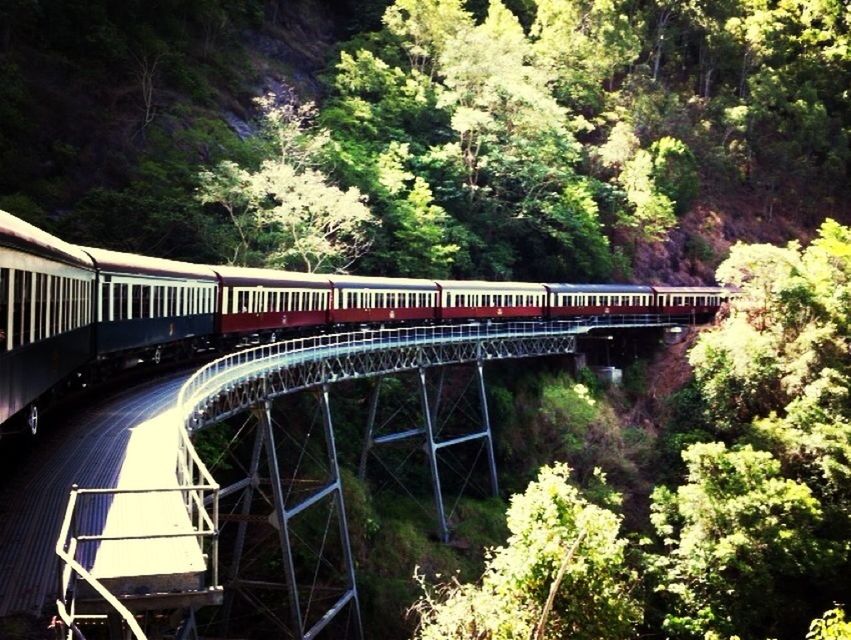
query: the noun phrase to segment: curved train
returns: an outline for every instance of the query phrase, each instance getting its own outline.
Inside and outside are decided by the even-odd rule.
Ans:
[[[34,435],[38,426],[38,405],[47,394],[72,380],[82,380],[142,361],[159,362],[162,357],[182,357],[210,349],[228,349],[246,342],[273,341],[295,332],[321,331],[340,326],[416,322],[452,322],[513,319],[553,319],[606,314],[670,314],[702,320],[714,314],[729,292],[721,287],[673,287],[603,284],[588,285],[383,278],[310,274],[263,269],[199,265],[72,245],[0,210],[0,427],[21,421]]]

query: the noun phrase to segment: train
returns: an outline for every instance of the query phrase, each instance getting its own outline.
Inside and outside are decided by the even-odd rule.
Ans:
[[[0,210],[0,431],[38,430],[39,410],[59,390],[106,376],[115,370],[143,362],[159,364],[163,358],[176,359],[309,333],[365,326],[412,323],[488,322],[527,319],[549,320],[612,314],[663,314],[686,316],[701,321],[712,317],[731,292],[723,287],[682,287],[621,284],[577,284],[440,280],[301,273],[271,269],[195,264],[70,244],[6,212]]]

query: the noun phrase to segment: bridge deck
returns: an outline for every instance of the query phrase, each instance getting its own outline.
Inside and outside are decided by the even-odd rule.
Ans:
[[[174,460],[174,456],[149,456],[144,454],[155,440],[170,438],[161,421],[151,419],[173,406],[178,390],[189,374],[182,373],[117,394],[61,424],[61,417],[53,416],[53,428],[39,434],[40,444],[27,453],[27,460],[14,477],[6,479],[0,499],[0,617],[18,612],[36,614],[51,613],[58,583],[57,573],[58,561],[54,551],[71,485],[76,483],[82,487],[115,487],[119,482],[136,484],[143,473],[165,473],[158,460]],[[136,518],[150,522],[149,510],[133,500],[95,501],[83,518],[94,530],[105,525],[111,530],[137,525]],[[95,570],[105,573],[126,571],[121,566],[107,559],[116,553],[152,564],[157,561],[157,551],[125,552],[103,541],[105,559]],[[171,510],[167,506],[162,509],[164,521],[157,521],[157,528],[168,527]],[[173,468],[167,486],[175,485]],[[188,558],[188,565],[194,568],[197,558]]]

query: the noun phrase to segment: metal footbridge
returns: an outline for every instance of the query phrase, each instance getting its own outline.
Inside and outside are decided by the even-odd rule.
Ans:
[[[204,606],[224,604],[225,625],[237,594],[260,609],[290,637],[311,640],[345,622],[346,634],[363,638],[363,633],[329,398],[333,383],[361,378],[379,378],[412,371],[417,380],[421,423],[410,429],[378,435],[375,415],[381,387],[376,384],[370,401],[361,468],[363,474],[368,452],[378,446],[410,439],[422,440],[430,469],[435,506],[437,535],[446,542],[450,536],[437,457],[444,448],[476,442],[482,446],[488,466],[491,492],[499,493],[482,366],[486,361],[576,353],[577,339],[594,332],[668,327],[693,323],[694,318],[652,315],[617,316],[607,315],[571,321],[482,323],[374,329],[293,339],[241,350],[211,362],[187,378],[173,404],[132,430],[118,477],[112,487],[72,488],[54,551],[59,558],[57,611],[68,638],[84,638],[84,629],[93,624],[107,625],[112,638],[196,637],[195,612]],[[282,446],[287,426],[274,407],[280,397],[309,389],[316,395],[325,441],[325,475],[294,492],[295,480],[283,472]],[[339,544],[338,586],[318,606],[312,594],[305,598],[293,552],[293,523],[302,513],[323,503],[329,512],[324,545],[332,522],[336,522],[333,538]],[[428,375],[449,365],[472,365],[482,419],[469,433],[439,434],[436,422],[441,389],[429,388]],[[215,479],[193,446],[193,436],[207,427],[245,415],[239,433],[250,439],[245,460],[223,486]],[[276,529],[282,564],[280,580],[248,577],[241,562],[250,538],[250,524],[260,521]],[[270,609],[257,589],[285,592],[289,621]],[[227,540],[231,560],[221,570],[219,556],[224,521],[235,523]],[[227,514],[222,512],[222,501],[231,505]]]

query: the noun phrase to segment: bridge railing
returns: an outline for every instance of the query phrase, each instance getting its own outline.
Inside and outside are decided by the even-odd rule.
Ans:
[[[218,572],[218,553],[219,487],[193,447],[185,429],[182,424],[178,429],[179,439],[176,466],[177,485],[168,487],[124,488],[99,489],[72,487],[70,497],[55,550],[59,560],[59,596],[56,603],[59,615],[68,630],[68,639],[76,637],[79,624],[106,618],[101,614],[80,613],[80,595],[78,587],[80,580],[89,586],[90,592],[87,597],[99,596],[122,617],[128,629],[137,640],[146,640],[146,636],[132,613],[122,602],[120,596],[113,593],[93,574],[91,569],[98,546],[104,542],[164,539],[195,538],[200,549],[204,547],[204,539],[209,540],[210,550],[208,569],[210,573],[209,584],[216,587],[219,583]],[[110,506],[116,497],[132,494],[142,495],[167,494],[178,494],[185,508],[190,526],[187,530],[108,535],[102,533]]]
[[[467,342],[559,336],[586,333],[594,329],[605,328],[655,326],[664,324],[690,322],[694,318],[651,314],[615,315],[601,315],[561,321],[516,321],[494,322],[487,321],[458,324],[369,329],[311,336],[251,347],[226,355],[207,364],[190,377],[179,392],[178,408],[186,423],[191,426],[193,416],[206,399],[216,394],[224,387],[251,376],[261,375],[267,368],[295,365],[306,361],[346,356],[358,352],[396,348],[431,346],[453,342]]]

